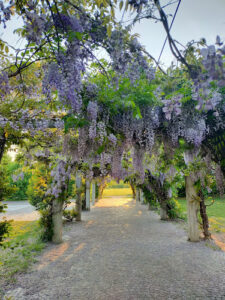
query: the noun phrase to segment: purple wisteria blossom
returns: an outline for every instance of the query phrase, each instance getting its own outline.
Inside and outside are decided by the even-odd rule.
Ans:
[[[173,113],[176,117],[177,116],[181,114],[181,102],[180,102],[183,96],[178,94],[178,95],[173,96],[171,99],[163,100],[162,101],[164,104],[163,111],[167,120],[171,120],[172,115]]]

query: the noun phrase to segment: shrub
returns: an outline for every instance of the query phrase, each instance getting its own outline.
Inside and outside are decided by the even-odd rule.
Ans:
[[[66,220],[70,222],[71,222],[75,219],[77,215],[77,211],[74,209],[70,210],[68,209],[64,209],[63,211],[63,215]]]
[[[11,228],[11,226],[10,221],[4,220],[0,222],[0,245],[1,245],[5,237],[7,237]],[[7,205],[0,202],[0,213],[6,212],[5,211],[5,210],[7,207]]]

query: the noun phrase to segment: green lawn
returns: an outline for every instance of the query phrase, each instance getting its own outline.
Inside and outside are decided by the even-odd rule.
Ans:
[[[127,188],[128,187],[124,188],[106,188],[103,192],[103,198],[105,197],[122,196],[132,197],[132,192],[131,188]]]
[[[225,232],[225,197],[222,198],[216,197],[213,198],[215,201],[213,205],[207,207],[207,213],[209,218],[211,231],[220,232]],[[187,208],[186,199],[182,198],[181,197],[178,201],[180,205],[182,216],[185,218],[183,219],[187,219]],[[206,201],[206,204],[210,204],[212,200],[211,198],[210,200]]]
[[[12,221],[12,228],[9,237],[5,240],[0,250],[0,286],[2,286],[13,279],[13,275],[18,272],[25,271],[33,260],[34,262],[34,257],[44,248],[44,244],[40,239],[40,229],[38,221]],[[1,297],[1,288],[0,290],[0,299]]]

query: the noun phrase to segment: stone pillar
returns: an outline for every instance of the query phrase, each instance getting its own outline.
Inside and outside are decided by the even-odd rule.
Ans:
[[[167,208],[167,204],[166,201],[162,201],[160,204],[160,219],[163,220],[168,220]]]
[[[86,210],[90,210],[90,180],[86,180],[86,192],[85,196],[86,200]]]
[[[194,182],[190,175],[186,176],[185,180],[186,186],[186,194],[187,206],[188,226],[188,239],[192,242],[198,242],[200,237],[199,225],[198,218],[198,212],[200,205],[200,204],[197,200],[197,193],[194,184]]]
[[[136,201],[139,202],[140,200],[140,190],[137,186],[136,191]]]
[[[145,204],[144,201],[144,194],[141,188],[140,190],[140,200],[141,204]]]
[[[76,175],[76,187],[77,191],[76,196],[76,210],[77,212],[76,221],[81,221],[82,202],[81,196],[81,192],[82,178],[80,172],[78,171]]]
[[[185,177],[186,196],[187,204],[188,229],[188,239],[192,242],[198,242],[200,238],[200,234],[198,218],[198,212],[200,208],[200,202],[198,201],[197,192],[194,183],[195,185],[194,174],[192,173]],[[195,158],[199,152],[194,149],[190,150],[185,151],[184,155],[184,159],[187,166],[191,163],[194,163]]]
[[[63,223],[62,216],[63,212],[62,211],[63,205],[63,201],[57,200],[59,199],[54,199],[53,202],[53,212],[52,217],[53,227],[53,231],[52,242],[57,243],[57,244],[62,242],[62,233]]]
[[[96,189],[96,184],[93,180],[92,185],[92,205],[96,204],[95,203]]]

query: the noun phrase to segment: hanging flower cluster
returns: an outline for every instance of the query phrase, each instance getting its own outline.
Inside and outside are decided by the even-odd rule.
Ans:
[[[98,104],[95,102],[91,101],[88,103],[87,110],[87,115],[90,122],[91,123],[89,129],[89,137],[90,139],[94,139],[96,136],[96,128],[97,120],[98,108]]]
[[[175,116],[177,116],[181,114],[181,102],[180,102],[183,96],[181,95],[175,95],[173,98],[165,100],[162,100],[163,104],[164,104],[163,111],[165,114],[166,119],[171,120],[171,119],[173,112]]]
[[[55,166],[51,172],[52,181],[51,186],[48,190],[47,189],[46,195],[52,195],[56,198],[59,198],[60,195],[67,190],[71,174],[71,167],[65,160],[59,159],[61,160],[58,160],[56,167]]]

